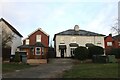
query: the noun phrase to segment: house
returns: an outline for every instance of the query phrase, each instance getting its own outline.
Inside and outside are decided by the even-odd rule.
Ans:
[[[114,42],[114,48],[120,48],[120,33],[119,35],[113,36]]]
[[[105,52],[106,56],[108,53],[109,55],[111,51],[114,46],[114,41],[112,35],[113,34],[110,34],[104,38],[105,48]]]
[[[22,45],[18,47],[20,50],[21,51],[27,52],[27,54],[28,64],[30,62],[31,63],[35,63],[36,62],[40,63],[39,60],[42,59],[40,60],[48,58],[47,57],[48,50],[49,44],[49,35],[40,28],[38,28],[38,29],[34,31],[29,35],[28,36],[28,37],[23,40],[23,45]]]
[[[8,42],[6,43],[10,48],[9,52],[7,54],[6,50],[3,49],[2,52],[4,57],[5,54],[7,57],[10,57],[10,55],[14,55],[18,46],[20,46],[22,43],[22,37],[23,37],[12,25],[8,23],[5,19],[1,18],[0,21],[0,28],[3,32],[4,30],[6,34],[12,34],[13,36],[12,40],[10,41],[12,42]],[[4,36],[4,34],[1,35]],[[9,55],[9,53],[10,53],[10,54]]]
[[[104,48],[104,37],[105,35],[92,32],[84,30],[79,29],[79,27],[80,26],[76,25],[75,24],[74,29],[70,29],[56,34],[54,36],[53,42],[54,40],[54,45],[56,52],[56,57],[62,57],[62,58],[66,57],[70,57],[74,56],[74,52],[73,52],[75,48],[77,48],[79,46],[85,46],[87,47],[95,45],[100,46]]]
[[[108,54],[110,53],[113,48],[120,48],[120,35],[112,36],[112,34],[110,34],[104,38],[105,40],[105,53]]]

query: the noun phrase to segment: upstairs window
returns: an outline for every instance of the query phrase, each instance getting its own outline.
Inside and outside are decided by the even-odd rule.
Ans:
[[[118,42],[118,46],[120,46],[120,42]]]
[[[26,45],[29,45],[29,39],[26,39]]]
[[[112,46],[112,42],[107,42],[107,46]]]
[[[36,42],[41,42],[41,35],[36,35]]]

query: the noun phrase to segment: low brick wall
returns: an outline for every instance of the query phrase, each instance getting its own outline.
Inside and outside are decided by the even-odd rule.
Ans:
[[[48,62],[47,59],[28,59],[27,62],[29,64],[46,64]]]

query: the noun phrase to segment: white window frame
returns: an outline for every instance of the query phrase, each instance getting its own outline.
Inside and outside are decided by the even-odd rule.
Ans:
[[[120,46],[120,42],[118,42],[118,46]]]
[[[112,46],[113,45],[112,42],[107,42],[107,46]]]
[[[42,46],[42,50],[41,55],[44,55],[44,48]]]
[[[41,51],[41,47],[36,47],[35,50],[35,55],[41,55]],[[40,50],[40,54],[37,54],[37,48],[39,48]]]
[[[36,35],[36,42],[41,42],[41,35]]]
[[[29,45],[29,39],[26,39],[26,45]]]
[[[78,47],[70,47],[70,51],[71,57],[73,55],[74,57],[74,55],[73,51]],[[72,52],[72,53],[71,54],[71,52]]]

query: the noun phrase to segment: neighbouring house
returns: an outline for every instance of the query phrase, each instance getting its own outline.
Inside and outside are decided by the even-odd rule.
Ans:
[[[119,35],[113,36],[114,42],[114,48],[120,48],[120,33]]]
[[[40,60],[48,58],[47,57],[48,50],[49,44],[49,35],[40,28],[39,28],[33,32],[29,35],[28,36],[28,37],[23,40],[23,45],[22,45],[18,47],[20,51],[28,52],[27,53],[27,60],[28,58],[27,62],[30,63],[40,63]]]
[[[100,46],[104,48],[104,39],[105,35],[92,32],[84,30],[79,29],[79,26],[77,25],[75,25],[74,29],[70,29],[56,34],[54,36],[53,42],[54,40],[54,46],[56,53],[56,57],[60,57],[62,58],[66,57],[70,57],[74,56],[74,49],[78,47],[79,46],[85,46],[87,47],[95,45]]]
[[[1,18],[0,21],[0,28],[2,31],[1,30],[2,34],[2,39],[5,35],[5,34],[9,34],[7,35],[11,34],[13,37],[11,41],[7,41],[6,44],[6,45],[8,45],[3,48],[3,45],[2,48],[2,55],[3,59],[11,57],[9,56],[11,55],[15,55],[15,53],[17,49],[17,47],[21,45],[22,43],[22,37],[23,37],[12,25],[8,23],[5,19]],[[4,35],[3,31],[5,31],[5,33]]]
[[[112,34],[110,34],[104,38],[105,40],[105,53],[108,54],[110,53],[113,48],[120,48],[120,35],[112,36]]]
[[[107,54],[105,55],[110,54],[111,50],[114,46],[114,41],[112,35],[113,34],[110,34],[104,38],[105,48],[105,54]]]

